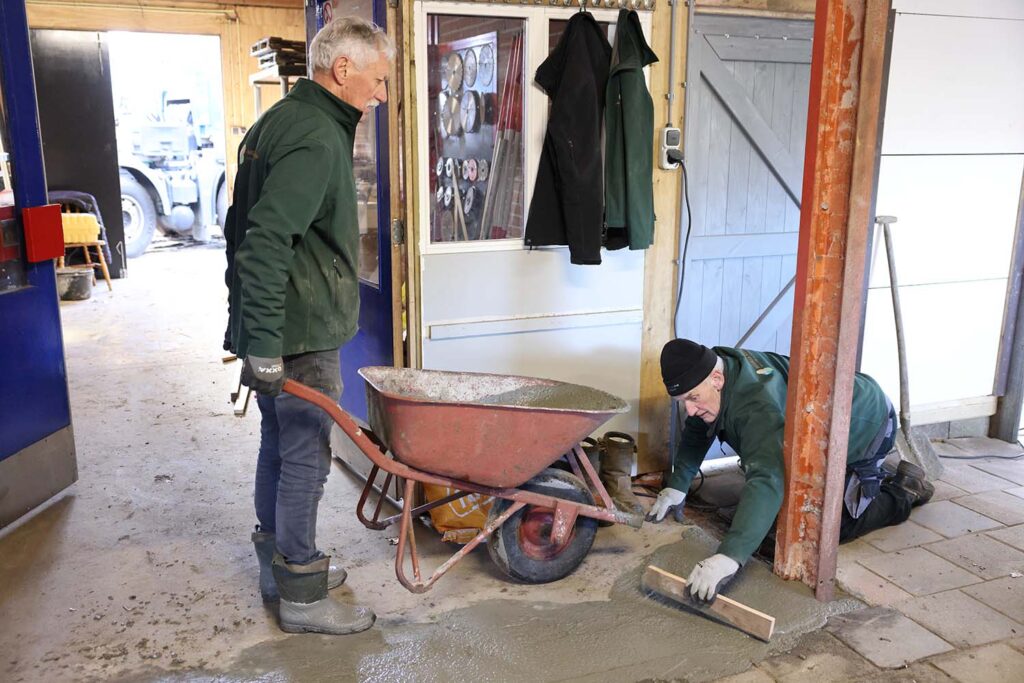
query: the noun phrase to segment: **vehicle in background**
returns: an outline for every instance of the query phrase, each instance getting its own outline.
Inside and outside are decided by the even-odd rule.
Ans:
[[[119,163],[122,211],[127,257],[134,258],[145,252],[157,230],[166,235],[203,242],[210,240],[213,225],[223,230],[228,204],[224,156],[220,131],[198,131],[193,124],[190,99],[164,99],[163,111],[156,121],[143,121],[130,131],[119,130]]]

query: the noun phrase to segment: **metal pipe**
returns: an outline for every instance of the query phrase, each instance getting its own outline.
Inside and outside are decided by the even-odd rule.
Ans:
[[[675,75],[676,57],[676,19],[677,7],[679,0],[669,0],[669,4],[671,8],[670,15],[670,45],[667,96],[668,102],[667,120],[666,125],[672,128],[673,124],[673,115]]]

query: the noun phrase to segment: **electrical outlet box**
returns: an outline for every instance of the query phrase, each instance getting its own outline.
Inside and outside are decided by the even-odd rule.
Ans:
[[[660,134],[659,167],[664,170],[672,170],[677,168],[678,164],[669,160],[668,155],[670,150],[680,151],[682,140],[681,129],[667,126],[661,129]]]

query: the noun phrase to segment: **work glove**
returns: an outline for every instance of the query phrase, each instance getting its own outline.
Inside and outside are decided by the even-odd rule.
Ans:
[[[731,558],[722,554],[716,554],[696,564],[688,579],[688,588],[692,598],[710,603],[724,584],[731,580],[739,568],[739,564]]]
[[[241,383],[264,395],[275,396],[281,393],[285,377],[283,361],[281,357],[269,358],[247,355],[244,361],[241,378]]]
[[[647,521],[659,523],[663,520],[667,513],[671,511],[676,521],[682,523],[683,521],[683,506],[686,495],[685,493],[676,489],[666,487],[660,491],[656,500],[646,517]]]

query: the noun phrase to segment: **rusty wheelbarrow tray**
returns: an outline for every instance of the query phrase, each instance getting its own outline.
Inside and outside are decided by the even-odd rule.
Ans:
[[[520,580],[537,582],[555,580],[575,570],[589,549],[598,519],[640,528],[643,516],[618,511],[578,442],[613,415],[627,411],[629,406],[619,398],[592,388],[537,378],[368,366],[359,371],[366,382],[371,430],[363,429],[330,398],[291,379],[285,382],[284,391],[322,407],[373,464],[357,506],[357,516],[367,528],[382,530],[399,521],[400,525],[395,567],[398,580],[411,592],[424,593],[446,572],[482,542],[488,539],[491,556],[506,573]],[[496,498],[486,525],[476,536],[425,579],[421,571],[412,518],[473,493]],[[395,476],[405,480],[401,513],[381,519],[383,496],[379,496],[371,518],[363,511],[381,469],[386,473],[381,491],[386,491]],[[456,493],[416,507],[411,504],[416,482],[448,487]],[[575,476],[545,469],[566,453]],[[413,575],[412,581],[405,574],[405,555],[408,547]],[[596,494],[603,507],[594,504],[588,485]],[[498,531],[512,518],[514,529]]]

